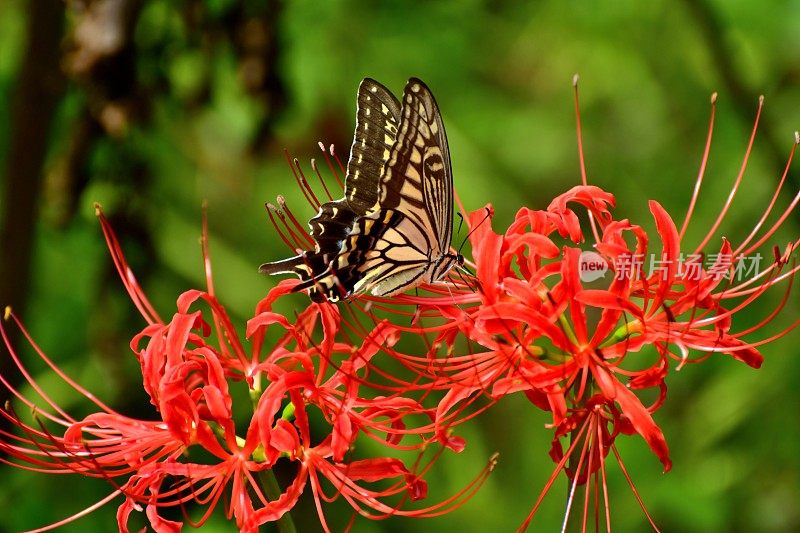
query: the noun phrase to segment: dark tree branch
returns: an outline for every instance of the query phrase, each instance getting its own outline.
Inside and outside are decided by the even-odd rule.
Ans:
[[[5,177],[2,196],[5,209],[0,227],[0,305],[13,305],[20,314],[24,307],[29,286],[35,222],[37,217],[37,201],[41,188],[49,132],[54,112],[65,90],[65,79],[59,68],[61,41],[64,23],[64,8],[61,0],[33,0],[28,3],[27,44],[12,102],[10,145],[4,171]]]
[[[64,24],[64,9],[61,0],[31,0],[28,4],[27,36],[28,40],[11,103],[10,142],[4,172],[4,184],[2,192],[3,213],[0,222],[0,306],[11,305],[19,315],[24,314],[30,282],[35,223],[37,219],[37,203],[40,193],[49,134],[54,112],[65,90],[66,84],[59,67],[61,38]],[[10,372],[12,365],[10,357],[1,357],[0,362],[0,373],[5,376],[18,376]],[[15,328],[8,328],[11,345],[16,345],[20,336]],[[8,422],[4,421],[0,426],[7,426]],[[12,382],[19,378],[9,377]]]

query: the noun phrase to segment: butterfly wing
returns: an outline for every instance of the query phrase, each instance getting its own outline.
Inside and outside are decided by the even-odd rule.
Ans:
[[[378,202],[382,209],[393,209],[403,212],[427,230],[428,240],[431,244],[430,257],[434,259],[444,254],[449,249],[452,232],[453,204],[453,180],[447,138],[437,103],[427,86],[420,79],[412,78],[407,83],[404,92],[400,130],[383,172]]]
[[[436,101],[427,86],[413,77],[407,84],[404,93],[400,129],[381,178],[377,210],[357,219],[334,266],[340,270],[357,263],[360,277],[352,287],[353,292],[368,291],[376,295],[392,295],[427,282],[438,280],[449,270],[456,258],[447,253],[452,235],[453,186],[448,144],[444,128]]]
[[[392,295],[418,285],[424,281],[424,276],[430,265],[429,252],[433,244],[429,239],[429,232],[413,218],[400,211],[392,209],[383,209],[358,220],[348,243],[350,248],[358,251],[356,258],[348,258],[345,262],[357,261],[359,265],[358,270],[362,275],[353,288],[354,292],[368,291],[376,295]]]
[[[317,301],[323,298],[334,301],[358,292],[370,292],[376,295],[392,295],[421,284],[432,263],[428,260],[429,249],[433,245],[427,240],[429,232],[412,218],[399,211],[391,209],[380,209],[357,219],[350,234],[337,257],[329,263],[326,269],[313,279],[308,279],[298,286],[299,290],[308,289],[311,297]]]
[[[344,198],[322,204],[317,214],[309,221],[310,233],[317,245],[315,250],[319,253],[337,253],[356,218],[364,215],[376,208],[381,174],[396,138],[401,111],[399,103],[387,88],[373,79],[366,78],[360,83],[357,96],[356,126],[346,172]]]
[[[380,177],[384,165],[388,159],[397,134],[400,117],[400,104],[391,92],[375,80],[364,78],[358,88],[356,126],[345,178],[345,194],[343,198],[322,204],[317,214],[309,221],[310,233],[315,242],[315,249],[284,260],[262,264],[258,271],[267,274],[295,273],[303,280],[311,283],[325,273],[331,261],[336,258],[356,219],[376,208]],[[297,290],[302,290],[306,286],[298,286]]]
[[[357,122],[347,168],[345,187],[345,198],[353,211],[361,217],[376,208],[382,172],[396,139],[401,115],[400,103],[388,89],[376,81],[366,77],[360,84],[357,99]]]
[[[310,222],[313,237],[317,243],[316,249],[282,261],[262,265],[261,271],[269,273],[294,272],[303,280],[295,290],[307,290],[314,301],[336,300],[356,292],[368,291],[377,295],[391,295],[416,286],[425,281],[435,281],[445,275],[456,257],[447,253],[452,235],[453,186],[449,152],[445,131],[435,99],[425,84],[413,77],[405,87],[402,107],[387,89],[373,80],[365,79],[359,89],[357,122],[345,186],[345,198],[323,204],[318,214]],[[378,180],[375,172],[381,167]]]

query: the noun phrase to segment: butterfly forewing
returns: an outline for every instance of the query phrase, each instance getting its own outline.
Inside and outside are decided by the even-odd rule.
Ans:
[[[399,102],[383,85],[369,78],[365,78],[359,86],[357,98],[357,112],[356,125],[345,177],[345,194],[344,198],[322,204],[317,214],[309,221],[310,233],[317,245],[316,253],[334,253],[338,252],[355,219],[368,213],[376,208],[382,170],[389,157],[391,148],[395,141],[401,111]]]
[[[399,102],[384,86],[372,79],[366,78],[360,83],[357,100],[357,122],[347,168],[347,174],[345,186],[345,197],[353,211],[361,216],[375,209],[377,205],[381,174],[396,140],[401,111]]]
[[[419,79],[410,79],[404,90],[400,128],[381,178],[378,210],[357,220],[350,238],[345,243],[337,263],[341,266],[360,263],[358,270],[363,277],[353,286],[355,291],[368,291],[376,295],[391,295],[426,282],[432,282],[442,278],[454,263],[456,256],[448,253],[452,231],[452,175],[446,136],[437,104],[429,89]]]
[[[381,207],[398,209],[414,219],[428,230],[432,241],[431,252],[434,257],[446,252],[449,248],[452,231],[453,182],[448,145],[444,128],[436,101],[427,86],[418,79],[412,78],[407,84],[404,92],[400,130],[382,176],[379,203]]]
[[[365,78],[358,88],[356,125],[345,177],[345,194],[343,198],[321,204],[318,212],[309,222],[310,234],[315,243],[315,249],[284,260],[261,265],[259,270],[266,274],[294,272],[305,282],[299,290],[304,289],[327,271],[330,264],[338,255],[357,218],[376,208],[381,174],[395,140],[401,113],[399,102],[384,86],[374,80]],[[311,294],[317,300],[328,291],[318,280]]]

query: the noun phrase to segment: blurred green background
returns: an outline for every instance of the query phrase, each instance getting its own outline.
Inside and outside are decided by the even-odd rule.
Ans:
[[[704,1],[654,2],[500,1],[428,2],[229,0],[95,0],[91,1],[3,0],[0,4],[0,170],[3,182],[0,304],[12,303],[45,351],[75,378],[122,412],[151,417],[128,339],[144,325],[113,272],[92,205],[100,201],[113,222],[138,277],[163,317],[170,317],[179,292],[204,285],[198,242],[202,200],[207,199],[217,294],[241,323],[275,281],[256,274],[259,263],[286,256],[262,206],[283,193],[300,216],[309,216],[283,159],[284,147],[304,162],[319,155],[317,141],[334,144],[345,157],[352,134],[356,87],[363,76],[374,77],[398,94],[411,75],[424,79],[437,97],[447,127],[457,190],[469,210],[493,203],[495,230],[505,228],[520,205],[544,209],[552,197],[579,183],[571,77],[580,72],[585,146],[590,181],[616,194],[618,215],[653,229],[646,201],[655,198],[682,222],[702,154],[712,92],[719,91],[718,119],[706,182],[686,242],[697,243],[716,217],[741,162],[760,93],[767,97],[763,121],[745,181],[720,232],[735,242],[745,237],[769,200],[800,123],[800,2]],[[763,348],[767,363],[757,372],[722,355],[670,375],[667,405],[655,415],[670,444],[675,467],[667,476],[639,437],[617,440],[625,463],[652,515],[664,531],[797,531],[800,527],[800,359],[796,350],[800,331]],[[487,414],[459,430],[469,443],[462,455],[446,454],[429,476],[432,500],[453,493],[478,471],[492,452],[500,451],[500,463],[480,493],[457,512],[433,520],[356,521],[354,531],[511,531],[523,520],[554,466],[549,457],[549,419],[521,397],[509,397]],[[0,486],[0,524],[8,532],[45,525],[86,507],[110,491],[108,484],[75,477],[37,475],[2,466]],[[612,521],[617,531],[645,531],[648,525],[614,461],[609,468]],[[559,529],[566,487],[560,479],[532,524],[532,532]],[[116,501],[63,530],[104,531],[113,530]],[[793,294],[787,308],[753,339],[769,337],[797,318],[797,298]],[[737,331],[763,318],[781,297],[779,289],[733,325]],[[50,393],[78,417],[87,406],[57,386]],[[315,513],[307,499],[298,513],[301,531],[314,531]],[[772,242],[783,245],[799,233],[795,215]],[[203,531],[232,531],[220,508]],[[338,528],[350,517],[345,508],[335,505],[328,513]],[[800,184],[800,169],[778,201],[784,207]],[[42,384],[57,382],[36,364]]]

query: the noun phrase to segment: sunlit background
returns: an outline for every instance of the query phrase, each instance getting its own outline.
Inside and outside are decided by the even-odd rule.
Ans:
[[[213,265],[218,295],[241,325],[275,281],[258,275],[258,264],[288,255],[266,217],[264,203],[283,193],[299,216],[310,217],[284,159],[284,148],[304,162],[322,156],[316,143],[334,144],[345,157],[353,133],[356,88],[363,77],[374,77],[398,94],[409,77],[423,78],[437,97],[448,133],[456,188],[467,209],[495,206],[494,229],[503,230],[519,207],[545,208],[553,197],[580,182],[571,78],[580,72],[581,107],[589,180],[617,196],[617,216],[653,228],[646,201],[658,199],[679,223],[686,211],[701,158],[713,91],[719,93],[718,118],[706,181],[686,243],[697,243],[715,220],[739,169],[761,93],[767,104],[747,174],[720,232],[735,241],[746,236],[770,199],[800,123],[800,3],[702,0],[592,3],[549,1],[446,2],[165,0],[0,1],[0,155],[2,235],[0,257],[0,305],[12,304],[43,349],[73,377],[122,413],[152,418],[128,339],[144,325],[114,273],[92,205],[97,201],[104,207],[145,290],[164,317],[172,316],[175,298],[185,289],[205,286],[199,246],[202,201],[207,200]],[[645,504],[663,531],[790,531],[800,529],[800,330],[762,349],[767,362],[757,371],[722,355],[670,375],[667,405],[655,415],[669,442],[675,468],[667,475],[639,436],[616,440],[628,470]],[[507,398],[480,419],[458,428],[469,444],[461,455],[446,453],[429,475],[430,499],[441,499],[462,487],[497,450],[501,461],[479,494],[459,510],[438,519],[356,520],[354,531],[513,531],[523,520],[551,473],[549,418],[521,396]],[[84,509],[111,491],[108,483],[70,476],[39,475],[0,465],[0,528],[14,531],[46,525]],[[647,522],[617,465],[609,461],[610,512],[616,531],[646,531]],[[560,478],[532,524],[533,532],[559,529],[567,488]],[[115,527],[117,500],[63,530],[108,531]],[[769,337],[798,318],[795,294],[785,310],[753,339]],[[58,386],[47,390],[64,406],[82,417],[87,406]],[[295,514],[301,532],[319,529],[310,499]],[[779,289],[738,326],[739,330],[765,317],[782,295]],[[234,531],[220,508],[202,531]],[[342,528],[352,513],[336,504],[328,510],[332,525]],[[774,241],[783,246],[800,231],[796,215]],[[779,200],[785,206],[800,186],[800,166]],[[56,382],[41,368],[41,383]]]

